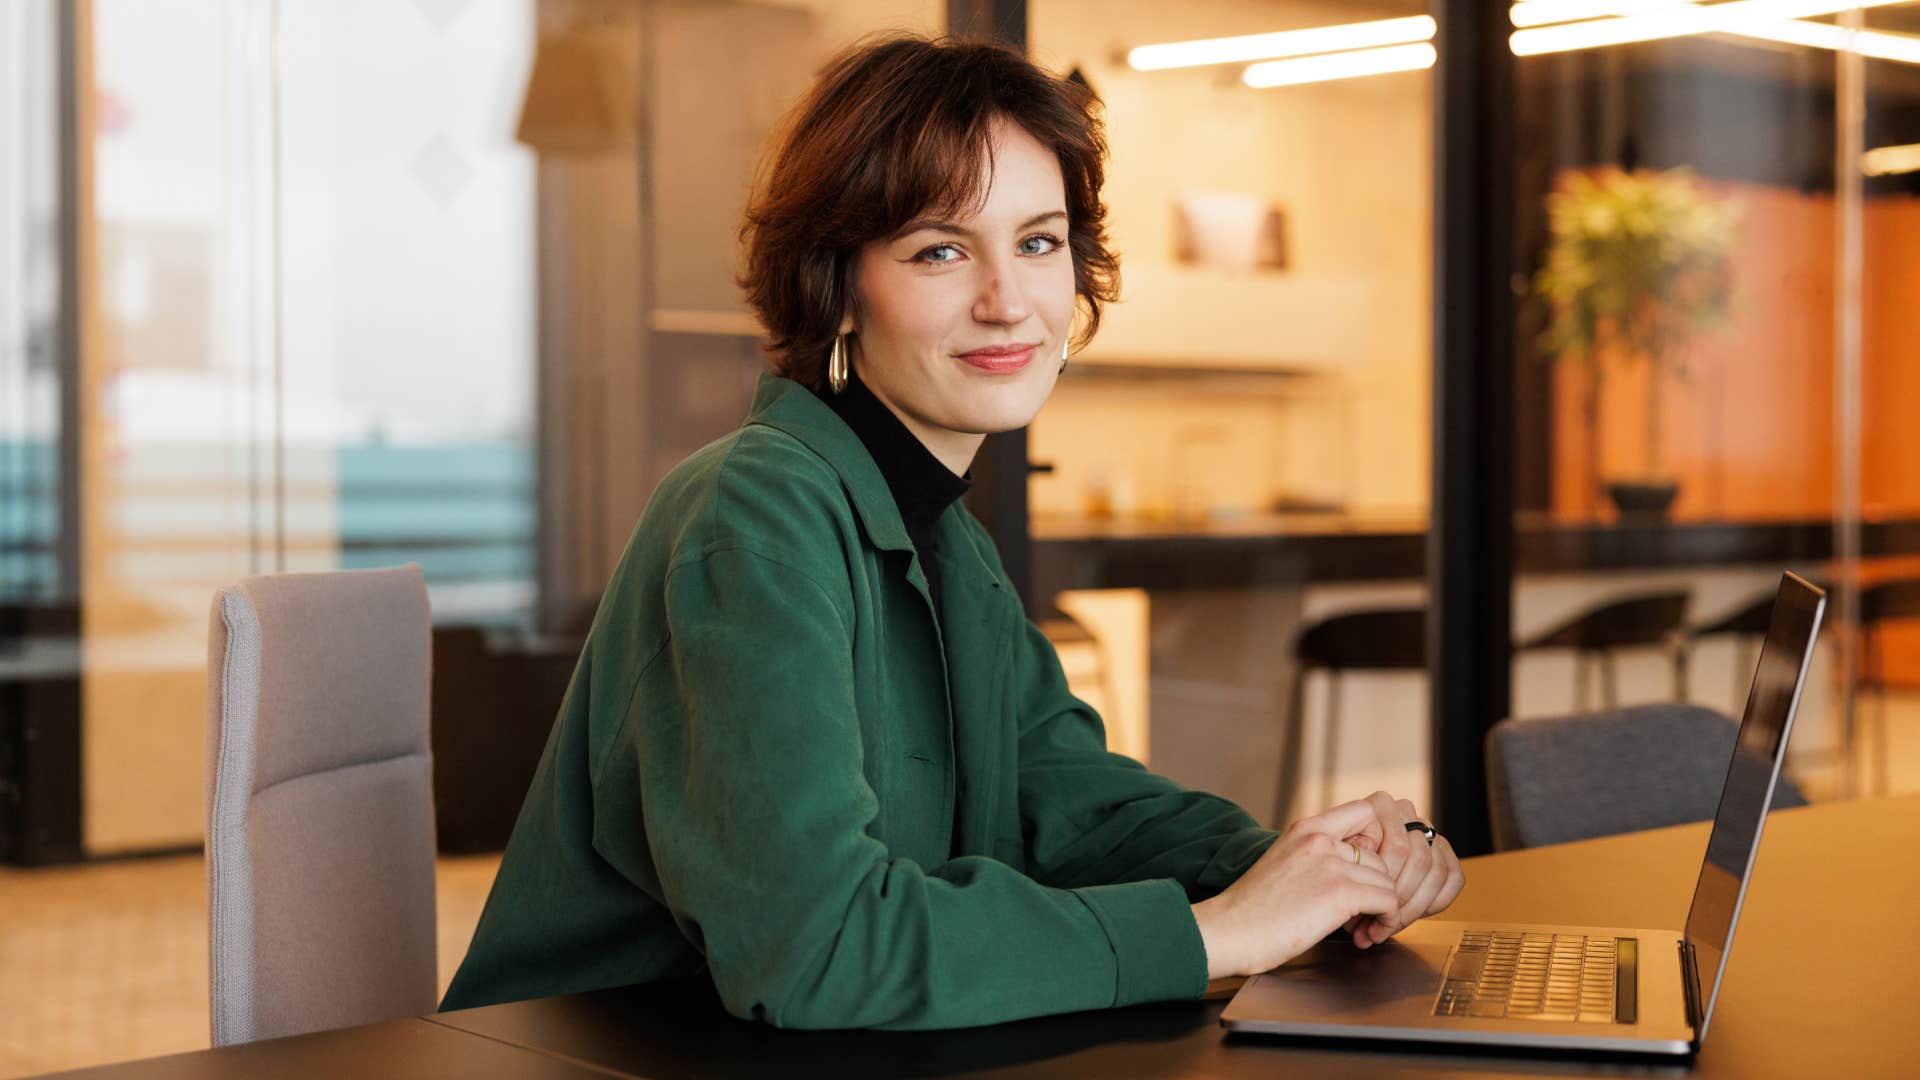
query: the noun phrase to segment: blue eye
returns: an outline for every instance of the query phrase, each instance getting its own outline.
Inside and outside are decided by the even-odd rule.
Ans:
[[[930,263],[937,264],[948,263],[956,260],[958,256],[957,248],[950,244],[944,244],[926,249],[915,256],[915,260]],[[934,257],[938,252],[949,252],[954,257],[948,258],[938,258]]]
[[[1062,242],[1058,237],[1046,234],[1037,234],[1022,241],[1020,248],[1022,254],[1031,255],[1039,255],[1048,254],[1056,250],[1061,246]],[[1044,245],[1036,250],[1029,246],[1036,243]]]

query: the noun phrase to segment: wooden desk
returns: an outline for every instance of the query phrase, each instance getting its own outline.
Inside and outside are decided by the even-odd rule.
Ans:
[[[423,1019],[409,1019],[161,1057],[53,1075],[69,1080],[238,1080],[370,1077],[404,1077],[415,1080],[601,1080],[607,1071],[575,1063],[553,1053],[518,1047]]]
[[[1693,1065],[1603,1059],[1556,1059],[1512,1053],[1414,1051],[1228,1036],[1216,1024],[1225,1000],[1171,1003],[1050,1017],[986,1028],[914,1033],[782,1031],[729,1018],[705,984],[661,984],[524,1002],[98,1069],[82,1076],[188,1078],[241,1076],[432,1075],[858,1076],[943,1075],[988,1071],[1035,1077],[1426,1077],[1603,1075],[1727,1077],[1912,1076],[1920,1057],[1920,947],[1912,916],[1920,888],[1920,795],[1783,810],[1770,818],[1707,1042]],[[1708,828],[1702,824],[1468,860],[1469,885],[1448,915],[1459,919],[1679,926],[1690,898]]]
[[[1147,1005],[941,1033],[789,1032],[734,1020],[723,1013],[709,988],[678,986],[629,988],[443,1014],[435,1022],[630,1073],[653,1076],[842,1076],[937,1075],[983,1070],[1062,1078],[1136,1076],[1267,1077],[1647,1075],[1648,1064],[1481,1054],[1385,1051],[1226,1035],[1216,1022],[1225,1001]],[[1706,1044],[1689,1074],[1700,1077],[1912,1076],[1920,1062],[1920,944],[1913,915],[1920,892],[1920,796],[1819,805],[1771,814]],[[1677,927],[1683,922],[1706,842],[1705,823],[1468,860],[1468,885],[1447,918]],[[1654,1065],[1652,1071],[1690,1072],[1682,1066]]]

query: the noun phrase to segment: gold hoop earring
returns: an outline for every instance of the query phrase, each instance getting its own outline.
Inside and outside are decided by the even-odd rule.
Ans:
[[[1067,365],[1069,357],[1070,340],[1063,343],[1060,361],[1060,370],[1063,371]]]
[[[850,367],[845,345],[845,334],[840,334],[835,337],[829,359],[827,374],[829,387],[833,393],[839,394],[845,391],[849,379]]]

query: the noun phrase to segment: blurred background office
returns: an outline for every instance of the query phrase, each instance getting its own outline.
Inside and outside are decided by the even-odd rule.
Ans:
[[[732,282],[737,223],[765,138],[828,55],[876,30],[997,35],[1102,100],[1112,152],[1106,192],[1125,291],[1032,428],[989,441],[970,499],[1115,748],[1270,819],[1383,787],[1453,815],[1456,835],[1485,838],[1480,738],[1492,721],[1685,699],[1738,715],[1772,584],[1789,568],[1834,585],[1836,604],[1793,739],[1791,775],[1816,800],[1920,788],[1920,110],[1920,4],[1528,0],[1457,41],[1449,5],[1366,0],[10,0],[0,6],[0,914],[0,1076],[205,1046],[204,745],[208,605],[214,589],[247,574],[420,563],[433,604],[435,798],[442,851],[442,968],[456,965],[603,585],[655,483],[687,453],[738,424],[762,366],[758,330]],[[1467,91],[1439,93],[1449,49],[1472,52]]]

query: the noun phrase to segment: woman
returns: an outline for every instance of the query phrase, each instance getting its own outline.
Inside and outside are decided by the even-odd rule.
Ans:
[[[852,50],[829,67],[800,107],[747,218],[744,288],[769,334],[773,363],[742,429],[689,457],[655,492],[609,586],[446,1009],[704,973],[732,1013],[790,1027],[946,1027],[1202,994],[1209,977],[1265,971],[1343,926],[1361,948],[1452,902],[1462,880],[1447,843],[1409,835],[1413,806],[1381,794],[1296,823],[1277,838],[1227,801],[1181,788],[1106,750],[1099,718],[1069,693],[1052,648],[1026,619],[981,525],[956,501],[984,434],[1028,424],[1067,360],[1077,309],[1084,340],[1116,290],[1116,259],[1104,248],[1101,133],[1085,94],[1000,47],[894,38]]]

